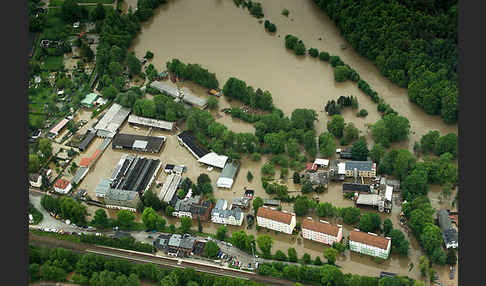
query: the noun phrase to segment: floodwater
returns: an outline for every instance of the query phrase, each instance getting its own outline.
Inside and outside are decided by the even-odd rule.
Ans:
[[[409,140],[392,146],[412,149],[413,143],[430,130],[439,130],[442,134],[457,133],[457,125],[447,125],[437,116],[429,116],[417,106],[408,101],[407,90],[398,87],[382,76],[371,62],[359,56],[346,42],[330,19],[315,6],[311,0],[301,1],[261,1],[266,18],[277,25],[278,32],[274,35],[269,35],[260,23],[245,10],[236,7],[232,1],[212,0],[203,1],[189,0],[173,0],[154,11],[154,16],[142,26],[142,30],[131,47],[140,58],[149,50],[154,53],[153,65],[160,71],[164,70],[166,62],[173,58],[178,58],[186,63],[197,63],[215,73],[222,87],[228,78],[233,76],[243,80],[253,87],[268,90],[272,93],[275,105],[289,115],[295,108],[310,108],[318,111],[317,133],[325,131],[328,118],[323,111],[325,103],[342,95],[352,95],[357,97],[361,108],[368,109],[369,115],[365,118],[356,117],[357,110],[346,109],[343,113],[346,122],[352,122],[370,139],[366,126],[375,122],[380,118],[375,104],[351,82],[335,83],[331,65],[310,57],[298,57],[284,48],[284,38],[286,34],[294,34],[306,43],[307,48],[312,47],[340,56],[343,61],[352,67],[396,110],[411,121],[411,134]],[[234,197],[242,195],[244,186],[253,189],[258,197],[269,198],[261,186],[260,169],[267,158],[263,157],[258,163],[243,157],[241,168],[232,189],[228,191],[214,187],[221,170],[206,171],[184,147],[180,146],[175,136],[169,136],[163,151],[155,156],[161,159],[163,163],[182,164],[188,167],[186,175],[194,181],[200,173],[208,173],[213,183],[215,197],[230,200]],[[370,257],[348,252],[338,262],[343,271],[374,276],[384,270],[419,278],[418,259],[422,252],[413,236],[408,236],[411,243],[408,257],[404,258],[393,255],[385,262],[378,264]],[[82,183],[94,195],[94,190],[101,178],[109,176],[124,151],[114,151],[110,145]],[[313,257],[322,255],[324,247],[318,243],[293,239],[288,235],[262,230],[258,232],[271,235],[275,241],[272,251],[281,250],[286,252],[289,247],[295,247],[300,256],[307,252]],[[223,108],[238,105],[234,101],[230,103],[225,99],[220,98],[218,111],[212,111],[214,118],[236,132],[253,132],[252,126],[219,111]],[[328,190],[319,196],[321,202],[328,201],[337,206],[353,206],[352,201],[342,199],[341,185],[331,183]],[[187,82],[177,84],[187,86],[198,96],[207,96],[205,89]],[[392,214],[382,216],[391,218],[395,227],[399,228],[397,216],[401,208],[395,204]],[[221,225],[203,222],[204,232],[214,232]],[[122,132],[146,134],[147,130],[137,130],[125,125]],[[247,181],[246,175],[249,170],[254,174],[252,182]],[[166,174],[161,171],[156,180],[164,182]],[[285,7],[291,12],[288,18],[280,14]],[[345,226],[345,237],[352,230],[352,226]],[[289,204],[283,204],[283,210],[293,210]],[[137,0],[127,0],[127,5],[134,6]],[[415,266],[412,271],[407,272],[411,261]],[[289,180],[289,190],[297,189]],[[169,223],[179,224],[177,219],[169,219]],[[230,231],[243,229],[240,227],[229,227]],[[253,227],[248,233],[258,234]],[[347,49],[341,50],[341,44],[346,44]],[[432,191],[432,196],[437,196],[437,191]]]
[[[164,70],[166,62],[173,58],[178,58],[186,63],[198,63],[216,74],[221,86],[232,76],[243,80],[254,87],[268,90],[272,93],[275,105],[289,115],[295,108],[311,108],[320,113],[316,128],[319,133],[325,130],[328,117],[322,111],[326,102],[330,99],[336,99],[342,95],[353,95],[358,97],[360,107],[368,110],[369,114],[365,119],[356,117],[356,110],[348,110],[343,113],[345,120],[354,122],[358,129],[365,130],[365,125],[375,123],[380,117],[376,109],[376,105],[351,82],[335,83],[333,75],[333,71],[329,64],[310,57],[298,57],[284,48],[284,36],[290,33],[302,39],[308,47],[313,47],[340,56],[343,61],[353,67],[396,111],[410,119],[412,133],[408,142],[404,142],[396,146],[412,148],[415,141],[430,130],[437,129],[443,134],[452,132],[457,134],[457,125],[447,125],[437,116],[429,116],[417,106],[408,101],[407,90],[398,87],[382,76],[371,62],[361,57],[350,47],[342,51],[340,47],[345,41],[331,20],[315,6],[311,0],[301,1],[284,0],[280,1],[262,1],[265,18],[276,24],[278,30],[275,35],[268,34],[260,23],[245,10],[236,7],[232,1],[202,1],[178,0],[172,1],[154,11],[154,16],[142,26],[141,34],[134,40],[132,48],[138,56],[143,56],[147,50],[154,52],[155,56],[152,62],[157,69]],[[290,10],[289,18],[279,15],[284,7]]]

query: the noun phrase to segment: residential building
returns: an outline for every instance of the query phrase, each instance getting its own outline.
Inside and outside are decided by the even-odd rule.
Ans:
[[[332,225],[328,222],[323,220],[317,221],[312,220],[312,218],[308,217],[302,221],[302,232],[303,238],[311,240],[330,245],[332,246],[335,242],[341,242],[343,233],[341,225]]]
[[[349,235],[349,242],[350,250],[356,252],[384,259],[387,259],[390,253],[391,247],[391,238],[379,236],[376,234],[368,232],[369,233],[362,232],[355,228]]]
[[[190,210],[193,219],[197,219],[199,216],[200,221],[205,222],[209,221],[213,205],[211,201],[205,201],[201,203],[203,204],[192,204],[190,208]]]
[[[174,124],[175,123],[171,122],[160,120],[144,117],[137,116],[132,114],[128,118],[128,123],[132,125],[137,125],[147,127],[154,128],[162,130],[171,131],[173,130]]]
[[[310,172],[314,172],[317,171],[318,165],[314,163],[306,163],[306,171]]]
[[[93,107],[93,103],[95,102],[98,97],[98,94],[94,93],[90,93],[86,95],[84,99],[80,102],[82,106],[89,108]]]
[[[174,212],[172,212],[172,215],[176,217],[187,217],[192,218],[191,207],[194,204],[199,204],[201,199],[201,197],[200,196],[196,196],[191,198],[178,199],[175,204],[174,208]]]
[[[232,186],[239,169],[240,164],[236,161],[232,161],[234,162],[227,163],[224,167],[217,181],[217,186],[221,188],[226,188],[230,189]]]
[[[296,217],[294,213],[290,213],[285,211],[279,211],[275,209],[263,206],[258,208],[257,215],[257,224],[261,227],[267,228],[273,230],[286,233],[291,235],[296,225]]]
[[[113,137],[112,144],[112,149],[122,149],[133,150],[137,151],[155,153],[159,153],[163,145],[166,140],[165,136],[156,137],[152,136],[147,136],[128,134],[124,134],[118,133]]]
[[[38,173],[34,173],[29,175],[29,184],[33,187],[40,188],[42,184],[42,175],[41,175]]]
[[[67,194],[72,188],[72,186],[70,182],[64,179],[61,178],[57,180],[54,185],[54,190],[59,193],[63,194]]]
[[[160,250],[166,250],[168,246],[169,241],[172,235],[173,234],[160,234],[154,241],[153,243],[154,247],[155,247]]]
[[[117,189],[109,188],[104,196],[104,200],[106,207],[114,209],[122,209],[129,210],[135,212],[138,204],[140,201],[140,197],[138,192],[134,191],[123,190]]]
[[[344,162],[340,162],[336,160],[332,160],[331,162],[330,160],[329,174],[329,178],[334,181],[344,181],[346,175],[345,168],[345,164]]]
[[[212,209],[211,214],[211,218],[212,222],[220,224],[227,224],[241,226],[243,221],[244,215],[241,211],[241,209],[237,207],[231,210],[227,208],[227,203],[225,199],[220,199],[216,202],[216,206]]]
[[[446,248],[457,248],[458,246],[458,233],[456,229],[454,229],[451,223],[451,220],[447,211],[448,210],[439,210],[437,211],[438,221],[442,234],[443,238]]]
[[[183,236],[179,234],[172,234],[172,235],[169,239],[167,244],[167,248],[169,252],[183,254],[188,254],[192,252],[193,251],[196,240],[196,238],[188,234],[184,234]]]
[[[240,197],[236,198],[233,198],[232,201],[231,208],[236,207],[238,207],[242,209],[245,209],[249,207],[249,202],[250,200],[246,197]]]
[[[376,164],[371,161],[346,161],[345,163],[345,167],[346,177],[354,177],[354,173],[356,169],[357,171],[359,176],[367,178],[372,178],[376,177]]]
[[[321,168],[327,168],[329,165],[329,160],[327,159],[316,158],[314,162],[314,164]]]

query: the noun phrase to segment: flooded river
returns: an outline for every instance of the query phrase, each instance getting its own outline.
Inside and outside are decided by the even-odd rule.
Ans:
[[[293,34],[303,40],[308,48],[313,47],[339,57],[352,67],[396,110],[410,120],[412,133],[409,140],[395,146],[412,149],[413,143],[430,130],[437,129],[443,134],[451,132],[457,133],[457,125],[447,125],[437,116],[429,116],[417,106],[408,101],[407,90],[397,87],[379,73],[371,62],[359,56],[345,41],[331,20],[315,6],[311,0],[295,1],[290,0],[272,1],[261,1],[266,19],[276,24],[278,31],[272,36],[265,32],[262,24],[245,10],[236,7],[232,0],[173,0],[154,11],[154,16],[142,26],[142,31],[133,43],[132,49],[141,58],[148,49],[155,54],[152,62],[159,71],[164,70],[166,62],[175,57],[186,63],[198,63],[217,75],[221,88],[229,77],[236,77],[245,81],[251,86],[268,90],[272,93],[275,105],[289,115],[295,108],[310,108],[318,111],[319,117],[316,127],[318,133],[325,131],[328,118],[323,111],[325,103],[342,95],[358,96],[360,107],[368,110],[369,114],[366,118],[357,118],[355,110],[344,110],[343,115],[347,122],[352,121],[367,136],[366,125],[375,123],[380,117],[376,109],[376,105],[351,82],[335,83],[331,65],[310,57],[298,57],[285,49],[283,37],[287,34]],[[256,163],[245,157],[233,188],[229,191],[218,189],[214,185],[221,171],[217,170],[209,172],[183,147],[179,145],[175,136],[169,136],[162,153],[149,157],[159,157],[164,163],[181,164],[188,166],[187,176],[194,181],[200,173],[208,173],[213,183],[215,197],[230,201],[234,197],[242,195],[245,187],[255,189],[257,196],[268,198],[261,185],[260,169],[267,157]],[[348,252],[338,262],[343,271],[373,276],[384,270],[419,278],[418,258],[423,254],[413,236],[409,236],[411,247],[407,258],[392,255],[382,264],[378,264],[370,257]],[[325,261],[322,255],[324,249],[322,245],[266,230],[256,231],[254,227],[248,233],[257,234],[264,233],[272,236],[275,241],[272,251],[281,250],[287,252],[288,247],[295,247],[300,257],[307,252],[314,258],[318,255]],[[115,151],[109,146],[82,183],[93,198],[96,184],[104,177],[108,177],[120,158],[127,151]],[[353,202],[343,199],[341,184],[330,184],[329,189],[319,196],[321,202],[327,201],[336,206],[352,206]],[[253,126],[216,111],[212,111],[216,120],[236,132],[254,132]],[[207,96],[205,89],[184,81],[182,85],[188,87],[198,96]],[[394,206],[392,214],[382,216],[391,218],[395,227],[399,228],[397,216],[400,211],[400,206]],[[204,232],[214,232],[221,225],[203,222]],[[218,110],[237,105],[221,97]],[[121,132],[147,134],[147,129],[136,130],[126,125]],[[247,181],[246,175],[249,170],[254,174],[252,182]],[[285,7],[291,12],[288,18],[280,14]],[[157,179],[164,182],[166,175],[162,170]],[[96,147],[97,141],[86,152],[89,156]],[[352,230],[352,226],[345,226],[345,237]],[[135,6],[136,0],[126,0],[128,6]],[[165,132],[153,132],[155,135],[173,135]],[[295,187],[289,180],[289,190],[300,189]],[[177,219],[169,219],[169,223],[179,224]],[[283,205],[283,209],[292,210],[291,205]],[[416,266],[408,272],[410,261]],[[343,51],[340,44],[345,44],[349,47]],[[243,228],[229,227],[232,232]],[[440,191],[433,191],[433,197],[437,196]],[[115,212],[110,211],[110,216],[114,216]],[[446,270],[442,267],[441,274]]]

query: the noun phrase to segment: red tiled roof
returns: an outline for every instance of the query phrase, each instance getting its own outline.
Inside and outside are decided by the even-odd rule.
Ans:
[[[383,249],[387,250],[388,243],[390,243],[390,239],[381,236],[375,235],[370,234],[356,230],[354,230],[350,233],[349,240],[352,241],[359,242],[368,245],[374,246]]]
[[[317,170],[317,164],[311,163],[307,163],[306,166],[306,170]]]
[[[61,189],[65,189],[70,183],[70,182],[64,179],[59,179],[55,182],[54,187]]]
[[[331,235],[336,237],[338,234],[340,228],[336,226],[329,223],[317,221],[314,221],[310,219],[307,218],[303,220],[302,224],[302,228],[308,229],[314,231]]]
[[[262,206],[263,207],[258,208],[257,215],[257,217],[267,218],[268,219],[280,222],[287,224],[290,224],[291,221],[293,216],[292,214],[283,212],[282,211],[274,210],[270,208]]]
[[[95,159],[101,151],[100,150],[96,150],[92,156],[83,158],[80,161],[80,166],[82,166],[87,167],[91,162],[91,161]]]

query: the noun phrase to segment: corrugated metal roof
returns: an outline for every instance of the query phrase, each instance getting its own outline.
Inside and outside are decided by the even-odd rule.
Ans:
[[[115,133],[128,116],[131,110],[120,105],[116,103],[114,103],[101,119],[96,125],[94,129],[108,132]]]
[[[98,95],[99,94],[94,93],[90,93],[85,96],[85,97],[81,102],[81,104],[92,105],[95,100],[97,99]]]
[[[348,170],[354,170],[355,168],[359,171],[371,171],[373,166],[373,162],[371,161],[346,161],[345,164],[345,169]]]
[[[219,155],[214,152],[211,152],[198,159],[198,163],[199,162],[215,167],[220,168],[224,168],[228,158],[228,156],[223,155]]]
[[[65,118],[63,119],[54,127],[48,132],[51,133],[52,133],[57,135],[58,133],[69,121],[69,120]]]
[[[132,114],[128,118],[128,122],[131,124],[137,124],[151,127],[158,128],[171,131],[173,128],[174,124],[175,123],[166,121],[149,118],[137,116]]]

